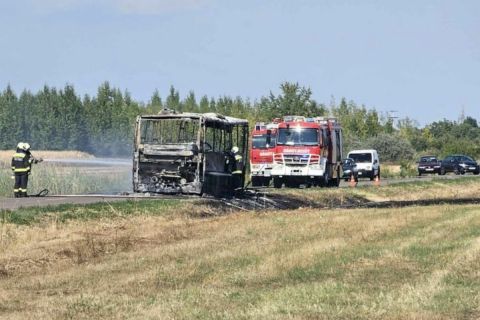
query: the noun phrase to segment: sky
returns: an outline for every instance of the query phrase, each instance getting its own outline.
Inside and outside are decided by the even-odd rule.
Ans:
[[[0,90],[10,84],[17,93],[25,89],[35,92],[45,85],[60,87],[73,84],[78,94],[95,94],[99,85],[105,81],[118,88],[129,91],[135,100],[147,102],[156,88],[165,99],[172,84],[184,98],[191,89],[198,96],[218,97],[223,95],[240,96],[254,101],[270,93],[279,94],[279,86],[283,81],[295,82],[312,89],[314,100],[328,105],[334,96],[337,102],[343,97],[375,109],[385,115],[414,119],[421,125],[444,119],[457,120],[461,113],[480,119],[480,1],[407,0],[401,1],[357,0],[138,0],[0,0]]]

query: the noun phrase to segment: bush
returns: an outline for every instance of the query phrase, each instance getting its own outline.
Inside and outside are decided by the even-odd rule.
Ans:
[[[396,134],[391,134],[393,135],[383,133],[376,136],[368,139],[365,143],[365,147],[374,149],[378,151],[379,155],[381,161],[394,162],[405,160],[412,160],[415,152],[412,146],[409,141]]]
[[[415,167],[414,164],[408,161],[404,160],[400,161],[400,175],[403,179],[403,177],[407,177],[416,176],[417,172]]]

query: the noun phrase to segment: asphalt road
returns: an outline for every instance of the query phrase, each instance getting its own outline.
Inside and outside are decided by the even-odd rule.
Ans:
[[[0,198],[0,210],[14,210],[19,208],[32,207],[40,207],[53,206],[63,204],[81,204],[79,205],[104,202],[107,203],[119,201],[124,201],[128,199],[132,200],[153,199],[163,199],[172,198],[172,196],[150,197],[143,195],[106,195],[79,195],[57,196],[18,198]],[[434,175],[436,176],[425,176],[401,179],[382,179],[378,185],[380,187],[384,185],[389,185],[393,184],[420,181],[430,181],[434,178],[443,180],[456,179],[460,179],[466,176],[447,175],[443,176]],[[366,186],[370,185],[375,186],[374,182],[367,179],[360,179],[358,186]],[[345,188],[351,187],[349,183],[342,180],[340,186],[340,187]]]

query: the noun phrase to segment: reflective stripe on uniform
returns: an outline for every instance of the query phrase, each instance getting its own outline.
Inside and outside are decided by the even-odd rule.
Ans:
[[[19,189],[14,189],[14,192],[19,192],[21,190]]]
[[[235,159],[236,161],[240,161],[242,158],[242,156],[240,155],[235,155]]]
[[[22,158],[22,159],[24,158],[26,154],[22,153],[15,153],[13,156],[13,158]]]
[[[242,171],[240,170],[235,170],[237,171],[233,171],[232,174],[242,174]]]
[[[19,188],[18,191],[21,192],[27,192],[27,189],[25,189]]]
[[[15,173],[27,172],[30,171],[31,168],[29,167],[25,167],[27,168],[17,168],[13,169]]]

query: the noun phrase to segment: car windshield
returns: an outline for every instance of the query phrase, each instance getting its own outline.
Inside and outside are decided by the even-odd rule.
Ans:
[[[453,156],[452,159],[453,160],[457,162],[475,161],[473,159],[467,156]]]
[[[422,157],[420,160],[421,163],[436,163],[438,160],[437,161],[436,157]]]
[[[283,129],[279,129],[278,135],[278,139],[277,144],[280,145],[298,145],[311,146],[315,146],[319,144],[318,133],[318,129],[302,128],[285,128]]]
[[[461,159],[461,161],[467,161],[472,162],[475,161],[471,158],[467,156],[462,156]]]
[[[345,159],[344,158],[343,163],[344,166],[348,166],[352,164],[353,162],[353,160],[351,159]]]
[[[258,135],[254,135],[252,139],[252,148],[255,149],[265,149],[275,147],[275,137],[273,136],[270,137],[270,144],[267,145],[267,134],[260,134]]]
[[[356,163],[371,163],[372,161],[372,154],[370,153],[350,153],[348,156],[353,159]]]

